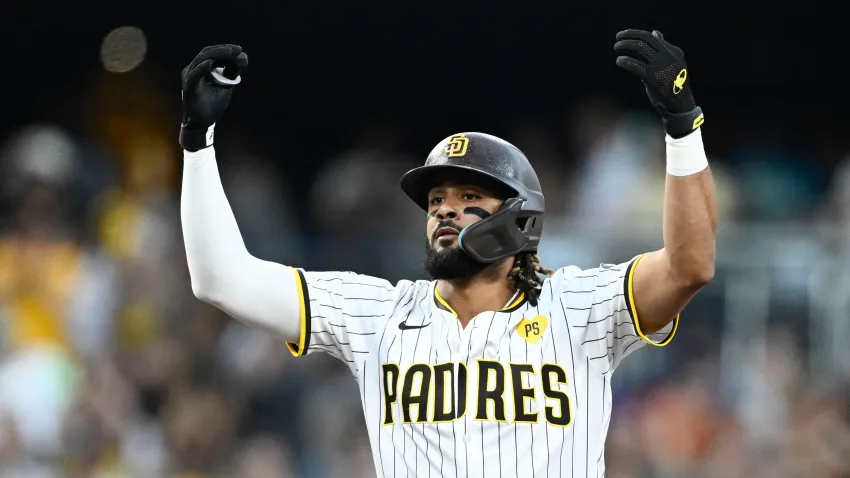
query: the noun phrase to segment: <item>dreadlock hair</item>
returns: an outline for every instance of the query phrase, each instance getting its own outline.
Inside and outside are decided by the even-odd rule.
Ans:
[[[518,291],[525,293],[526,298],[533,307],[537,305],[544,279],[541,275],[548,276],[552,275],[553,271],[540,265],[540,261],[535,252],[522,252],[515,257],[514,265],[509,274],[509,278],[515,285]]]

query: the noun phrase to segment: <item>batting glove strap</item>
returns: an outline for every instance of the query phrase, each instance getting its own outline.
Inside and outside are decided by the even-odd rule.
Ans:
[[[701,108],[697,106],[689,112],[677,114],[668,114],[663,116],[664,126],[666,133],[674,139],[678,139],[688,135],[699,128],[704,123],[704,116]]]
[[[180,145],[185,150],[194,152],[212,146],[214,141],[214,132],[215,124],[205,127],[201,127],[183,124],[181,127],[179,138]]]

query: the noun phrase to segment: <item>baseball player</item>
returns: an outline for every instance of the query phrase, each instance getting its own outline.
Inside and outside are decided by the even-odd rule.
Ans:
[[[221,185],[213,145],[214,126],[226,108],[248,58],[235,44],[204,48],[182,74],[184,117],[179,141],[185,150],[181,213],[193,293],[236,318],[280,336],[295,356],[324,351],[345,363],[358,382],[378,477],[599,477],[605,475],[604,448],[611,411],[611,375],[625,357],[647,344],[662,347],[673,339],[681,311],[697,291],[714,277],[715,191],[701,139],[702,113],[694,102],[683,52],[654,31],[626,30],[616,36],[617,65],[641,79],[651,101],[663,118],[667,147],[667,172],[662,249],[636,256],[627,262],[585,270],[572,266],[550,271],[542,267],[536,253],[544,222],[544,197],[534,169],[520,150],[496,136],[471,132],[452,135],[435,146],[424,164],[401,177],[401,190],[425,211],[425,268],[433,280],[391,282],[350,272],[315,272],[264,261],[247,252]]]

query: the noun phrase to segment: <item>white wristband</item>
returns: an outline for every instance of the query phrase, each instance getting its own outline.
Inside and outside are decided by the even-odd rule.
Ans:
[[[666,169],[668,174],[675,176],[689,176],[700,172],[708,167],[708,163],[703,144],[701,133],[701,127],[697,129],[683,138],[675,139],[666,134]]]
[[[184,150],[183,154],[184,156],[184,161],[191,162],[193,165],[198,166],[202,165],[209,161],[216,161],[214,145],[209,147],[195,151]]]

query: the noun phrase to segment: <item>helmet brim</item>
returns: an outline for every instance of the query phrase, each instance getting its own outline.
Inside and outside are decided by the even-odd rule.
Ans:
[[[505,199],[515,197],[519,194],[517,189],[506,183],[500,178],[490,173],[473,166],[450,164],[426,165],[415,168],[404,174],[400,180],[400,186],[407,196],[423,209],[428,211],[428,195],[433,188],[452,181],[464,183],[469,182],[479,184]]]

